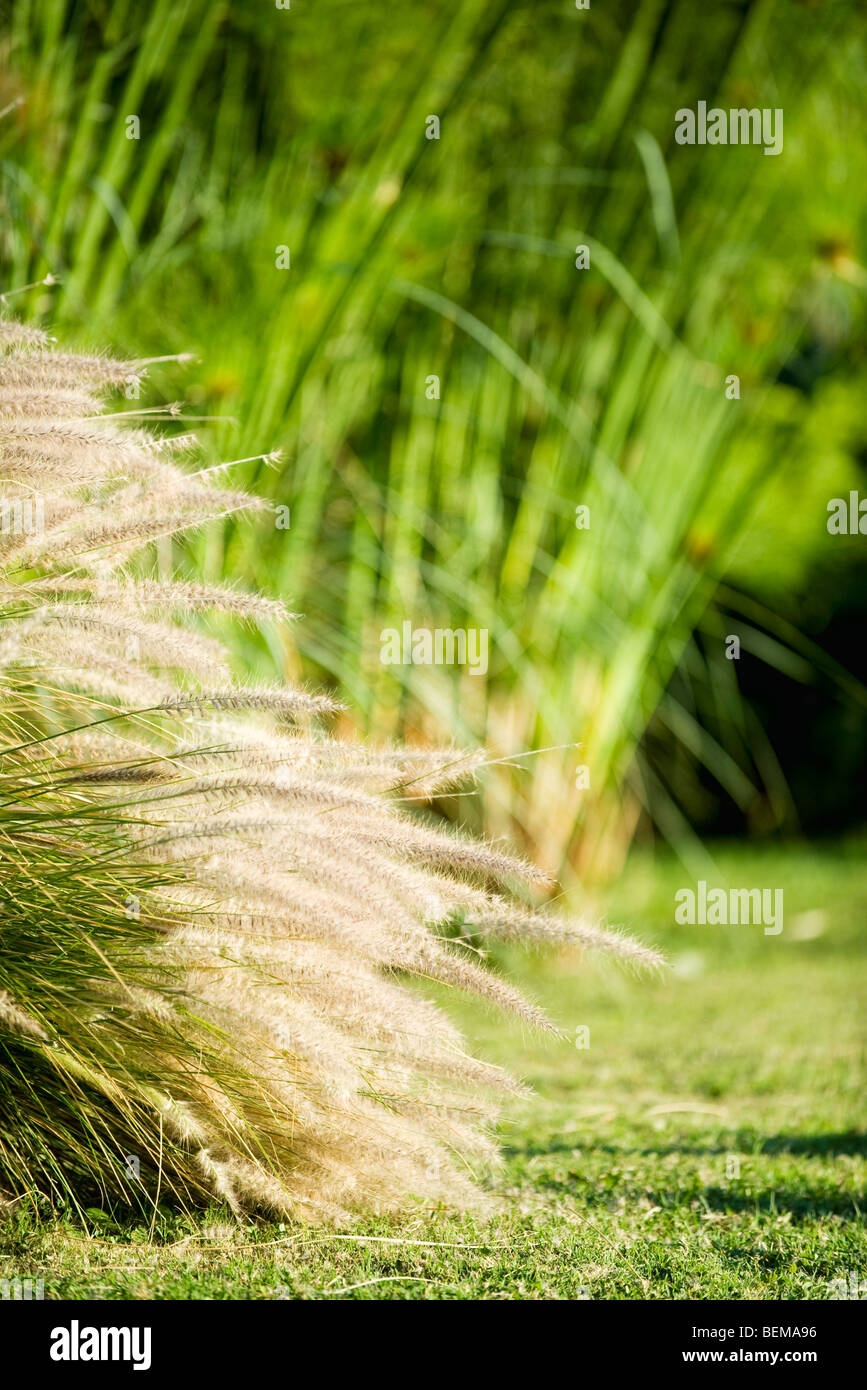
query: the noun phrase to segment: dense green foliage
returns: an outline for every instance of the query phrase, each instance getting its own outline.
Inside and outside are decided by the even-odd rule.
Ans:
[[[291,530],[214,531],[194,557],[175,551],[175,563],[253,578],[307,615],[296,646],[250,639],[239,652],[244,664],[335,680],[362,727],[481,739],[502,752],[581,743],[583,749],[549,755],[534,780],[506,769],[485,808],[489,829],[521,831],[555,869],[569,852],[589,872],[616,861],[642,804],[672,840],[687,841],[683,794],[693,766],[702,766],[756,825],[786,819],[786,782],[749,711],[743,711],[720,638],[734,629],[748,652],[810,681],[817,655],[763,608],[743,605],[742,587],[776,607],[804,581],[821,552],[845,583],[847,542],[828,548],[824,503],[856,484],[865,360],[855,347],[865,319],[862,214],[864,41],[846,0],[815,10],[790,0],[697,8],[683,0],[630,0],[580,13],[560,3],[324,4],[274,8],[206,3],[68,7],[58,0],[30,0],[14,7],[3,100],[26,99],[2,127],[5,279],[17,285],[51,270],[64,284],[35,311],[130,351],[198,351],[186,393],[194,414],[221,416],[210,443],[225,459],[283,447],[284,465],[240,467],[238,479],[291,508]],[[490,629],[492,658],[487,679],[456,682],[448,670],[380,665],[379,632],[403,621]],[[674,145],[674,110],[699,100],[785,109],[784,153],[768,159],[759,148],[691,149]],[[590,767],[591,789],[574,789],[576,762]],[[177,378],[157,383],[156,401],[178,395]],[[591,507],[591,529],[575,530],[576,505]],[[724,378],[740,376],[741,400],[726,400]],[[591,269],[575,269],[576,245],[590,246]],[[441,120],[440,140],[424,138],[430,113]],[[277,247],[290,248],[291,269],[276,269]],[[127,116],[140,117],[140,139],[127,139]],[[425,394],[429,376],[440,377],[440,399]],[[655,715],[652,752],[642,740]],[[724,575],[740,588],[715,591]]]

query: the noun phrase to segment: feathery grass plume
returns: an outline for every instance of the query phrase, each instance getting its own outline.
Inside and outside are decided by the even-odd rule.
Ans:
[[[491,1130],[499,1092],[518,1089],[498,1069],[470,1058],[456,1029],[412,984],[413,976],[474,992],[539,1028],[550,1027],[540,1011],[474,957],[472,933],[584,944],[647,965],[657,960],[650,950],[592,924],[570,924],[499,895],[495,887],[535,872],[496,846],[467,842],[412,817],[405,806],[452,785],[478,764],[479,756],[337,742],[317,725],[337,704],[305,690],[232,684],[220,644],[189,620],[224,611],[246,621],[283,621],[284,605],[239,590],[135,576],[127,563],[131,546],[259,502],[219,488],[219,469],[187,475],[158,438],[100,417],[100,393],[147,366],[64,353],[39,332],[0,318],[0,424],[4,485],[16,499],[41,486],[44,504],[39,529],[0,534],[0,1131],[0,1189],[78,1204],[89,1194],[152,1203],[169,1191],[190,1202],[218,1193],[236,1210],[259,1208],[311,1219],[400,1206],[411,1193],[462,1204],[481,1201],[478,1177],[497,1161]],[[472,935],[455,939],[458,920]]]

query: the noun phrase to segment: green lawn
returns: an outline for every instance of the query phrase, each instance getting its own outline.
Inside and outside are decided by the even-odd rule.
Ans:
[[[861,843],[815,850],[719,852],[719,884],[784,888],[785,926],[780,936],[764,936],[761,927],[674,927],[674,892],[690,882],[675,861],[636,855],[611,901],[610,920],[623,921],[664,947],[672,966],[664,978],[649,981],[572,959],[509,957],[508,966],[570,1034],[589,1026],[590,1048],[535,1038],[463,1002],[454,1005],[477,1050],[524,1076],[536,1093],[504,1126],[505,1169],[498,1186],[503,1209],[488,1222],[424,1208],[403,1221],[365,1220],[348,1230],[303,1230],[268,1223],[238,1228],[218,1209],[199,1221],[161,1213],[151,1244],[147,1225],[94,1212],[89,1226],[58,1218],[40,1226],[24,1213],[6,1222],[0,1241],[3,1277],[43,1276],[46,1297],[228,1299],[247,1298],[498,1299],[550,1298],[827,1299],[831,1281],[867,1278],[863,1211],[865,1182],[864,1001],[863,923],[867,892]]]

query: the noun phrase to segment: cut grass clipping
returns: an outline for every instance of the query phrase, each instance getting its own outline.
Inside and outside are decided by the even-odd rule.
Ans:
[[[265,502],[220,487],[220,471],[181,468],[191,437],[164,438],[101,413],[101,393],[129,382],[147,365],[56,351],[42,331],[0,320],[0,408],[4,501],[2,608],[2,828],[0,843],[0,1187],[10,1194],[73,1203],[124,1194],[148,1207],[171,1193],[188,1204],[221,1195],[236,1212],[246,1207],[309,1218],[399,1209],[410,1194],[463,1206],[486,1203],[478,1181],[497,1161],[489,1126],[501,1093],[520,1089],[499,1069],[468,1057],[456,1028],[412,983],[413,975],[478,994],[537,1028],[551,1028],[544,1015],[479,959],[477,937],[574,943],[653,966],[653,951],[590,923],[563,921],[494,889],[539,875],[492,845],[462,840],[406,814],[400,805],[454,784],[476,760],[453,749],[431,752],[337,742],[317,727],[334,702],[304,690],[234,684],[224,647],[206,628],[221,611],[251,621],[281,621],[281,605],[233,589],[133,576],[132,561],[147,542]]]

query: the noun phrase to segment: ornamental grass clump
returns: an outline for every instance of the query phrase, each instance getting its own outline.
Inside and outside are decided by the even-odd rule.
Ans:
[[[0,436],[3,501],[0,689],[0,1192],[69,1204],[124,1197],[148,1206],[169,1194],[189,1204],[220,1195],[236,1211],[258,1209],[310,1219],[399,1207],[412,1195],[464,1205],[481,1200],[478,1180],[497,1160],[491,1127],[500,1096],[520,1089],[498,1069],[469,1056],[455,1027],[413,984],[418,977],[477,994],[539,1028],[551,1028],[543,1014],[479,959],[478,938],[578,944],[647,965],[657,958],[639,943],[586,922],[565,922],[497,890],[539,873],[492,845],[469,842],[412,814],[405,806],[452,786],[479,761],[454,749],[431,752],[337,741],[322,728],[335,703],[305,689],[239,684],[202,616],[222,612],[250,622],[287,620],[282,604],[235,588],[142,577],[141,548],[159,537],[265,503],[222,487],[219,472],[182,466],[191,438],[164,438],[103,413],[102,398],[147,366],[59,351],[40,330],[0,319]]]

